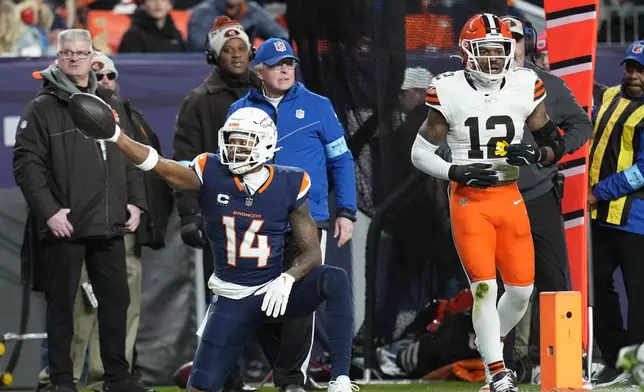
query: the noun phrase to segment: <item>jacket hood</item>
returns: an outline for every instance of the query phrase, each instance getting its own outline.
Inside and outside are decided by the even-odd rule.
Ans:
[[[60,98],[66,98],[70,95],[81,92],[71,80],[59,69],[58,65],[53,65],[40,72],[40,76],[45,80],[41,93],[48,93],[47,90],[55,92]],[[89,93],[94,94],[97,88],[97,80],[94,72],[90,70],[89,76],[88,91]],[[58,93],[63,93],[62,96]]]

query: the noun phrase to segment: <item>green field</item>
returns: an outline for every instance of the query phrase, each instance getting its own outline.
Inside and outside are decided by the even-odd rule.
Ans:
[[[417,392],[421,391],[434,392],[446,391],[447,392],[477,392],[481,384],[470,383],[450,382],[446,383],[442,382],[432,382],[430,383],[400,384],[392,385],[375,385],[361,386],[359,391],[378,392],[392,392],[396,391],[405,392]],[[637,389],[625,387],[620,388],[603,388],[594,390],[606,392],[639,392]],[[157,392],[185,392],[178,388],[166,387],[164,388],[157,388]],[[520,385],[520,391],[541,391],[538,387],[526,385]],[[261,390],[263,392],[275,392],[279,390],[271,387],[266,387]]]

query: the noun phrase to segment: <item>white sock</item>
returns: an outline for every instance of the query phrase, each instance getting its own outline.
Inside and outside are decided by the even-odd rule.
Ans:
[[[496,307],[496,301],[498,288],[496,280],[486,280],[482,281],[474,282],[470,285],[474,301],[472,316],[473,325],[476,335],[476,339],[479,351],[486,366],[490,364],[495,364],[500,361],[503,362],[503,356],[500,339],[500,327],[499,314]]]
[[[500,321],[500,329],[501,337],[505,337],[516,325],[524,315],[529,303],[529,301],[533,291],[533,285],[525,286],[515,286],[505,284],[505,292],[501,297],[498,304],[498,313]]]

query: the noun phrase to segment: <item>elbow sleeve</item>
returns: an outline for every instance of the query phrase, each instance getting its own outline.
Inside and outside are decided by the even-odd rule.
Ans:
[[[444,160],[436,154],[437,146],[431,143],[419,134],[416,138],[412,147],[411,154],[411,160],[413,165],[418,169],[434,177],[449,180],[449,170],[452,165]]]
[[[549,119],[542,127],[536,130],[532,131],[533,134],[538,144],[543,144],[545,140],[554,138],[560,136],[557,125],[553,121],[552,119]]]

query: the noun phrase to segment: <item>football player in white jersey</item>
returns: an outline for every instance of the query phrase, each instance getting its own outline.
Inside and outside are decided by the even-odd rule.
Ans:
[[[538,163],[544,165],[555,164],[564,153],[563,141],[554,123],[549,119],[543,102],[546,92],[542,82],[532,70],[513,67],[515,42],[507,25],[493,14],[479,14],[472,17],[462,29],[459,40],[464,70],[437,75],[427,91],[426,103],[429,107],[428,116],[419,131],[411,153],[412,162],[419,169],[435,177],[450,180],[450,210],[453,236],[459,256],[470,281],[475,304],[472,316],[479,350],[485,364],[489,389],[496,392],[517,391],[517,380],[513,372],[505,368],[502,350],[502,340],[523,316],[533,290],[534,270],[534,252],[527,212],[516,183],[519,166]],[[452,163],[448,163],[434,152],[445,138],[452,152]],[[533,133],[538,145],[521,143],[525,123]],[[505,290],[497,305],[497,268],[503,279]]]

